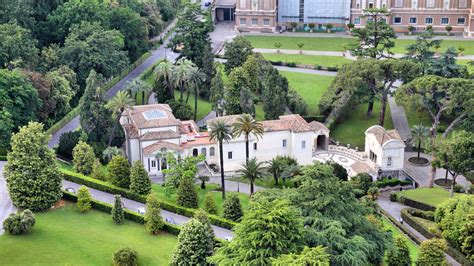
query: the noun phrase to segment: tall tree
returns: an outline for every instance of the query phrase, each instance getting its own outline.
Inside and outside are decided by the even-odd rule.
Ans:
[[[280,75],[276,69],[272,68],[267,74],[263,89],[262,96],[263,107],[265,114],[265,119],[271,120],[274,119],[278,119],[279,116],[284,114],[286,109],[287,98],[288,90],[288,82],[286,78]]]
[[[359,39],[359,43],[350,48],[353,55],[361,57],[368,57],[378,59],[390,56],[394,54],[389,50],[395,46],[394,40],[396,36],[394,31],[386,21],[390,17],[390,13],[384,8],[370,8],[363,11],[363,17],[366,18],[366,23],[364,27],[352,29],[352,34]]]
[[[222,73],[218,70],[213,78],[211,83],[210,96],[210,101],[212,105],[213,111],[217,112],[216,113],[216,116],[222,116],[223,114],[223,106],[224,92],[225,88],[223,79],[222,78]],[[216,65],[216,69],[220,68],[218,67],[220,66]]]
[[[150,193],[151,189],[151,182],[147,172],[146,171],[142,162],[138,160],[134,162],[130,170],[130,190],[135,193],[143,195],[146,195]]]
[[[456,61],[456,57],[459,55],[454,47],[450,47],[443,53],[442,53],[440,57],[433,60],[431,65],[428,71],[429,74],[431,74],[447,78],[452,78],[468,76],[466,68],[457,64]]]
[[[219,144],[220,169],[221,178],[222,194],[222,198],[225,199],[225,186],[224,171],[223,146],[223,142],[228,142],[231,138],[231,127],[228,125],[223,121],[217,121],[209,125],[210,133],[209,137],[211,141],[217,141]]]
[[[178,236],[178,243],[176,249],[175,249],[170,263],[173,265],[205,265],[207,258],[213,253],[213,236],[209,232],[206,224],[204,224],[196,218],[192,218],[183,226]]]
[[[246,163],[249,159],[249,143],[250,139],[249,138],[252,134],[257,140],[264,135],[264,131],[263,124],[255,120],[250,114],[244,114],[237,118],[232,126],[232,134],[235,139],[243,135],[244,135],[245,146],[246,156]]]
[[[263,162],[258,162],[256,158],[255,157],[249,160],[247,158],[246,162],[241,164],[241,168],[237,171],[239,174],[250,182],[250,194],[252,195],[254,192],[254,185],[255,181],[264,178],[266,174],[266,172],[263,166]]]
[[[72,152],[73,160],[73,164],[74,170],[81,174],[88,175],[92,173],[93,168],[95,160],[96,160],[93,148],[85,142],[81,141],[79,141],[75,147],[74,147]]]
[[[407,243],[403,236],[399,235],[394,238],[394,245],[387,253],[387,263],[389,266],[393,265],[394,266],[408,266],[412,265],[412,263],[410,257],[410,251],[408,247]]]
[[[429,128],[420,123],[421,124],[415,125],[411,128],[411,137],[413,145],[417,145],[417,157],[418,161],[420,159],[421,145],[429,135],[430,133]]]
[[[154,91],[158,102],[164,102],[174,99],[174,88],[175,90],[174,81],[175,67],[169,60],[165,59],[156,66],[153,71],[156,76],[155,80],[155,84]],[[166,97],[161,98],[161,94],[159,91],[159,86],[164,86],[166,90]]]
[[[408,109],[419,111],[424,111],[429,113],[432,123],[430,130],[430,136],[432,147],[434,145],[440,120],[443,115],[449,115],[454,118],[441,136],[445,138],[453,129],[467,119],[474,109],[474,91],[471,89],[474,85],[474,80],[454,78],[456,79],[448,79],[440,77],[428,75],[416,79],[409,83],[403,85],[396,91],[395,96],[397,103]],[[429,187],[433,187],[433,182],[436,175],[436,167],[432,166],[429,183]]]
[[[416,37],[416,43],[412,43],[407,46],[406,49],[407,50],[406,57],[412,60],[417,63],[421,65],[421,74],[427,74],[430,66],[433,60],[435,53],[432,49],[440,46],[442,40],[438,39],[433,40],[433,34],[432,30],[427,30]]]
[[[5,175],[8,191],[13,204],[19,208],[35,211],[41,211],[46,210],[62,197],[61,186],[61,181],[62,177],[56,162],[54,152],[48,148],[48,144],[50,136],[43,131],[43,125],[36,122],[30,122],[27,126],[21,127],[19,132],[13,135],[11,142],[12,149],[7,156],[7,163],[5,166]]]
[[[133,108],[133,106],[135,102],[134,101],[126,91],[120,91],[106,104],[106,108],[110,110],[112,114],[112,116],[116,121],[116,123],[115,123],[108,141],[108,146],[111,146],[113,140],[115,136],[115,133],[117,125],[120,124],[120,119],[122,114],[125,110]]]
[[[160,204],[156,195],[152,193],[149,193],[146,199],[145,227],[149,233],[154,235],[158,234],[165,224],[161,215],[161,211]]]
[[[188,82],[188,93],[187,97],[186,102],[188,101],[189,95],[191,88],[193,88],[194,100],[194,109],[193,120],[197,121],[198,100],[200,94],[199,93],[199,87],[200,89],[202,83],[205,82],[206,78],[206,74],[201,72],[196,68],[192,68],[189,77],[187,84]]]
[[[107,167],[109,174],[110,179],[113,184],[128,189],[130,185],[130,165],[128,161],[124,156],[118,155],[119,156],[114,156],[110,162],[108,163]]]
[[[247,76],[245,71],[242,67],[238,67],[233,70],[229,76],[228,85],[225,91],[224,96],[224,107],[226,115],[246,113],[254,114],[253,96],[253,92],[251,92],[250,87]],[[250,107],[248,104],[250,98]],[[243,110],[245,106],[246,111]]]
[[[245,37],[241,36],[236,36],[232,41],[225,44],[224,51],[225,51],[224,55],[227,60],[225,64],[225,70],[228,74],[235,68],[243,65],[246,61],[249,55],[253,54],[253,48],[251,44]]]
[[[177,61],[172,73],[171,78],[174,85],[180,92],[180,100],[183,100],[183,96],[188,84],[190,74],[195,66],[195,64],[191,61],[185,58],[182,58]]]
[[[30,31],[15,24],[0,24],[0,67],[5,67],[11,70],[16,67],[34,68],[37,64],[39,51],[37,47],[37,41],[32,36]]]

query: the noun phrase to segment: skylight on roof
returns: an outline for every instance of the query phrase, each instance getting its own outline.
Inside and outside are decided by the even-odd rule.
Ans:
[[[146,120],[160,119],[165,118],[167,117],[165,112],[161,110],[155,109],[147,111],[146,110],[143,114]]]

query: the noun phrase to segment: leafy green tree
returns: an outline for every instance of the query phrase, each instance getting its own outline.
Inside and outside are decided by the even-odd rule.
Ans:
[[[389,266],[393,265],[402,266],[408,266],[412,264],[411,262],[410,255],[410,251],[407,243],[403,236],[396,236],[394,239],[394,245],[387,253],[387,261],[386,261]]]
[[[205,195],[204,202],[204,211],[205,211],[210,214],[217,215],[218,213],[217,205],[216,204],[213,197],[212,193],[208,193]]]
[[[223,265],[243,264],[248,265],[268,265],[272,263],[272,258],[276,258],[282,255],[299,251],[302,246],[303,225],[302,220],[298,211],[290,207],[287,201],[279,200],[270,201],[265,198],[258,197],[250,202],[248,212],[243,218],[241,222],[235,227],[235,237],[229,244],[217,249],[214,255],[209,260],[212,264]]]
[[[262,95],[261,94],[262,99],[263,107],[265,114],[265,119],[269,120],[276,119],[281,115],[285,114],[287,100],[288,88],[288,82],[286,78],[280,75],[276,69],[272,68],[267,74],[266,79],[264,83]]]
[[[21,127],[18,133],[14,134],[11,141],[11,150],[8,154],[4,172],[10,197],[14,205],[19,208],[28,209],[35,211],[41,211],[49,208],[62,197],[61,188],[61,183],[62,175],[57,166],[54,152],[48,148],[48,144],[50,136],[44,133],[42,124],[34,122],[30,122],[27,126]]]
[[[378,59],[391,56],[393,54],[390,49],[395,46],[394,40],[396,37],[394,30],[388,25],[386,21],[390,14],[385,8],[369,8],[364,11],[363,17],[366,18],[366,23],[364,27],[352,29],[352,35],[359,39],[359,43],[351,47],[351,53],[356,56],[363,57],[368,57]]]
[[[223,206],[223,216],[224,218],[232,221],[237,222],[242,218],[244,213],[243,212],[239,197],[234,194],[232,194],[224,201]]]
[[[107,177],[103,170],[102,171],[103,166],[100,161],[99,159],[95,159],[92,169],[91,176],[92,177],[99,180],[105,181]]]
[[[146,195],[151,191],[151,182],[147,173],[141,161],[137,160],[133,164],[130,170],[130,190],[135,193]]]
[[[427,74],[429,67],[432,63],[435,53],[432,49],[437,47],[441,45],[442,40],[438,39],[433,39],[433,34],[432,30],[428,30],[418,35],[415,42],[407,46],[406,49],[407,50],[406,57],[421,65],[420,66],[422,74]]]
[[[97,23],[82,22],[81,24],[72,26],[71,31],[65,41],[64,46],[60,52],[60,62],[68,66],[76,72],[80,84],[83,84],[92,69],[107,78],[117,75],[128,65],[128,59],[125,51],[123,51],[124,45],[124,37],[118,30],[107,30]]]
[[[250,91],[250,87],[246,73],[242,67],[237,68],[233,69],[229,76],[228,82],[228,86],[225,91],[224,96],[224,108],[227,115],[237,114],[246,113],[254,114],[253,99],[252,92]],[[248,106],[249,99],[251,99],[250,106]]]
[[[207,247],[210,251],[214,249],[215,242],[214,238],[215,238],[213,229],[212,228],[211,223],[207,214],[204,210],[200,209],[199,209],[195,212],[194,217],[194,219],[196,219],[206,226],[207,233],[206,235],[206,239],[205,243],[209,246]]]
[[[184,207],[189,208],[197,208],[198,206],[198,196],[195,187],[194,179],[188,178],[182,178],[180,181],[177,193],[177,204]]]
[[[267,172],[265,170],[263,166],[264,162],[258,162],[256,158],[255,157],[241,164],[241,168],[237,171],[243,178],[247,179],[250,183],[250,194],[252,195],[254,192],[254,184],[256,180],[264,178]]]
[[[431,74],[448,78],[464,77],[468,76],[466,68],[457,64],[456,61],[456,57],[459,55],[454,47],[449,47],[445,52],[441,54],[438,58],[434,59],[428,70],[428,73]]]
[[[213,111],[217,112],[216,113],[216,116],[222,116],[224,111],[223,109],[223,105],[224,93],[225,89],[224,82],[222,78],[222,73],[218,70],[213,78],[211,83],[210,96],[210,101],[212,105]]]
[[[161,1],[146,0],[148,1],[143,1],[143,7],[141,11],[136,13],[141,13],[143,19],[148,33],[148,37],[152,38],[159,35],[163,31],[164,27],[164,22],[162,16],[160,12],[165,6],[156,3]],[[163,2],[168,2],[167,0]]]
[[[210,235],[206,224],[204,224],[194,217],[184,224],[178,236],[178,243],[173,253],[170,265],[202,265],[206,264],[206,259],[213,253],[213,236]]]
[[[34,68],[38,61],[38,56],[39,52],[36,39],[32,36],[30,31],[15,24],[0,24],[0,50],[2,51],[0,54],[0,67],[5,67],[11,70],[16,67]]]
[[[16,213],[12,213],[4,220],[3,224],[3,228],[8,232],[13,235],[17,235],[25,233],[29,231],[35,224],[35,219],[34,214],[28,209],[23,210],[25,211],[17,211]]]
[[[300,254],[296,254],[292,253],[291,254],[283,255],[277,258],[272,260],[272,265],[277,266],[293,265],[294,266],[307,266],[305,265],[330,266],[330,256],[326,250],[323,246],[318,246],[310,248],[305,246],[303,250]]]
[[[10,145],[10,139],[12,132],[16,132],[18,128],[25,125],[30,121],[34,121],[36,116],[36,110],[40,109],[41,103],[38,98],[38,92],[34,89],[29,81],[17,70],[9,71],[6,69],[0,69],[0,148],[8,148]]]
[[[415,125],[411,128],[412,143],[417,146],[417,157],[418,161],[420,159],[421,145],[429,135],[430,133],[429,128],[420,123],[421,124]]]
[[[115,123],[108,141],[108,146],[111,146],[112,142],[115,137],[115,133],[117,125],[121,124],[120,123],[119,121],[121,117],[123,112],[128,109],[132,108],[135,102],[126,91],[120,91],[104,106],[111,111],[113,117],[116,121]]]
[[[299,93],[294,89],[290,87],[288,88],[287,101],[287,106],[292,113],[299,114],[302,116],[306,116],[308,113],[307,109],[307,105],[306,103]]]
[[[35,11],[34,8],[33,1],[27,1],[21,0],[19,1],[2,1],[0,4],[0,23],[4,23],[17,24],[26,29],[29,29],[30,31],[34,31],[36,27]]]
[[[165,224],[161,215],[161,207],[156,195],[152,193],[150,193],[147,197],[146,202],[145,225],[146,228],[149,233],[154,235],[158,234]]]
[[[173,113],[177,119],[184,120],[188,120],[192,119],[192,113],[193,115],[192,107],[185,102],[186,101],[181,99],[175,100],[173,100],[175,99],[167,101],[167,102],[173,111]]]
[[[368,190],[373,186],[373,177],[366,173],[360,173],[355,176],[351,177],[350,183],[353,185],[354,189],[354,193],[358,199],[359,198],[360,198],[366,195],[367,195]]]
[[[173,100],[174,98],[175,82],[174,84],[175,76],[174,78],[175,71],[175,67],[169,60],[165,59],[158,64],[154,69],[153,72],[155,76],[155,85],[153,89],[157,102],[165,102],[169,100]],[[166,93],[159,93],[162,91],[158,90],[164,85]],[[165,95],[167,97],[162,97]]]
[[[62,157],[68,159],[72,159],[72,151],[74,148],[78,143],[81,135],[81,131],[78,130],[76,131],[65,132],[60,135],[58,146],[56,150],[57,154]]]
[[[465,254],[466,254],[467,258],[471,260],[472,262],[474,259],[474,216],[472,213],[467,215],[467,223],[466,223],[461,227],[460,236],[461,234],[460,239],[462,239],[461,247],[461,251]]]
[[[76,205],[80,212],[85,212],[90,211],[92,198],[87,187],[83,186],[81,186],[78,191],[77,197],[77,201]]]
[[[416,265],[420,266],[437,265],[448,265],[445,256],[444,251],[448,248],[447,244],[445,240],[433,238],[433,239],[426,240],[421,243],[418,257],[416,261]]]
[[[253,54],[253,48],[251,44],[245,37],[241,36],[236,36],[232,42],[225,43],[224,52],[225,50],[224,56],[227,60],[225,64],[225,72],[230,73],[234,68],[242,66],[245,62],[247,60],[248,56]]]
[[[346,169],[341,165],[333,161],[330,161],[326,163],[332,166],[334,175],[339,178],[339,179],[343,181],[347,181],[348,179],[348,173]]]
[[[138,264],[138,255],[136,251],[130,248],[121,248],[115,253],[114,254],[113,261],[113,265],[116,266],[137,266]]]
[[[130,184],[130,165],[128,161],[124,156],[118,155],[119,156],[114,156],[107,166],[110,177],[111,180],[113,184],[124,188],[129,188]]]
[[[190,156],[177,160],[173,154],[169,153],[167,154],[161,154],[157,157],[161,158],[165,158],[169,166],[168,169],[164,169],[163,172],[166,176],[165,185],[174,188],[178,188],[181,180],[186,178],[189,179],[194,179],[198,171],[197,164],[201,162],[205,159],[204,155]]]
[[[237,118],[232,126],[232,134],[234,138],[238,138],[243,135],[244,136],[246,155],[246,163],[249,159],[249,138],[252,134],[257,140],[264,135],[264,129],[262,123],[255,120],[251,115],[247,114],[243,114]]]
[[[74,148],[72,154],[73,156],[73,160],[74,170],[82,174],[87,175],[91,174],[92,172],[95,160],[96,160],[94,152],[92,147],[86,143],[82,141],[79,141],[77,145]]]
[[[112,218],[115,223],[119,224],[123,223],[125,217],[124,216],[124,211],[122,206],[121,197],[120,195],[115,195],[114,205],[113,205],[111,213]]]
[[[50,119],[56,120],[68,113],[71,109],[70,102],[75,95],[74,86],[67,78],[63,76],[64,74],[62,70],[55,70],[46,74],[45,78],[49,82],[51,90],[50,95],[51,99],[54,104],[54,108],[50,114]]]
[[[221,176],[222,198],[225,199],[225,184],[224,173],[223,144],[224,142],[228,142],[231,138],[231,129],[229,125],[222,121],[217,121],[215,122],[210,124],[209,127],[210,132],[209,137],[211,141],[217,141],[219,144],[220,172]]]

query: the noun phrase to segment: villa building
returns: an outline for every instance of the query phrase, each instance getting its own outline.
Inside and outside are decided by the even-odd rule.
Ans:
[[[404,152],[406,147],[397,130],[388,130],[378,125],[374,125],[365,131],[366,138],[365,139],[365,153],[368,157],[368,163],[376,172],[381,171],[385,173],[396,172],[404,170]]]
[[[177,157],[196,156],[202,153],[205,157],[208,165],[219,165],[219,144],[209,138],[209,131],[201,132],[194,121],[182,121],[175,118],[169,105],[165,104],[135,106],[123,112],[120,121],[126,135],[125,147],[127,156],[130,162],[139,160],[144,164],[145,168],[150,175],[158,175],[162,170],[167,168],[166,155],[171,152]],[[300,164],[307,165],[313,162],[313,150],[323,150],[328,148],[329,138],[329,130],[322,124],[315,121],[308,123],[299,115],[285,115],[276,120],[262,121],[264,132],[263,137],[257,139],[250,135],[250,157],[255,157],[260,161],[270,160],[278,155],[286,155],[294,157]],[[243,137],[234,138],[223,144],[223,152],[225,161],[224,172],[234,172],[240,168],[245,159],[245,142]],[[208,121],[208,125],[218,120],[223,121],[231,126],[239,115],[219,117]]]

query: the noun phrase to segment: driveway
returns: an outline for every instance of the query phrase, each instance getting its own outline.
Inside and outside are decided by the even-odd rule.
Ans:
[[[6,184],[6,182],[3,175],[3,170],[6,163],[5,161],[0,161],[0,235],[4,233],[3,226],[3,222],[9,215],[10,214],[16,212],[16,208],[11,201],[9,196],[8,191]]]
[[[214,31],[210,33],[210,35],[212,51],[214,54],[219,54],[223,52],[223,46],[226,42],[230,41],[236,36],[240,33],[234,29],[234,25],[233,22],[219,22],[214,26]]]

